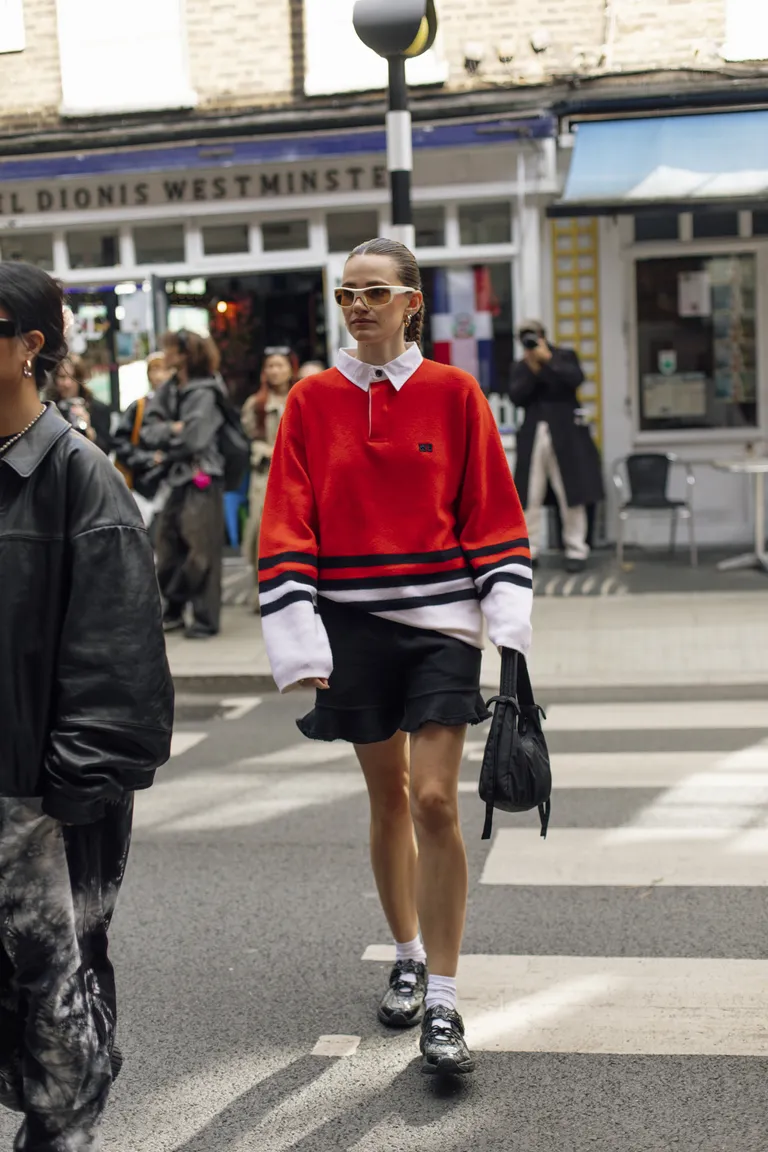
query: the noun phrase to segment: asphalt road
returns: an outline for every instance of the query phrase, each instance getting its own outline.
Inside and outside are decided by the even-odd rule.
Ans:
[[[550,837],[541,843],[533,816],[498,817],[492,846],[480,840],[484,810],[473,791],[482,732],[475,733],[463,774],[462,817],[470,860],[470,903],[459,993],[479,1060],[475,1077],[456,1083],[438,1084],[419,1074],[415,1034],[389,1034],[376,1023],[375,1008],[388,976],[388,938],[367,862],[367,804],[359,775],[345,749],[304,743],[292,723],[307,701],[269,696],[225,710],[214,698],[180,702],[177,753],[151,792],[139,798],[133,852],[111,940],[119,980],[124,1071],[113,1092],[105,1133],[105,1152],[328,1152],[338,1149],[360,1152],[582,1152],[764,1152],[768,1096],[768,972],[765,898],[768,864],[768,705],[687,701],[666,709],[662,726],[627,704],[551,705],[549,735],[557,786]],[[349,1056],[314,1055],[319,1039],[340,1036]],[[0,1146],[10,1148],[15,1119],[0,1118]]]

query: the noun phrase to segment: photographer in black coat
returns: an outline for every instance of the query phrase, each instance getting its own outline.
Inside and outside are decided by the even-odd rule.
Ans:
[[[517,456],[515,482],[525,509],[532,557],[536,561],[541,532],[541,512],[550,486],[556,497],[561,517],[567,571],[581,572],[589,554],[587,505],[598,503],[604,494],[599,454],[580,412],[576,393],[585,377],[575,351],[549,345],[541,322],[533,320],[522,323],[518,335],[524,350],[523,358],[513,365],[508,393],[515,406],[525,410],[525,418],[517,434]]]

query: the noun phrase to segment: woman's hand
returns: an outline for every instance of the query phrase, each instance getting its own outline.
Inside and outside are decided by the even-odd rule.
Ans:
[[[298,681],[298,683],[301,688],[312,688],[320,690],[325,690],[329,689],[329,683],[327,679],[321,678],[309,678]]]
[[[154,465],[161,465],[165,462],[166,454],[159,450],[154,453],[153,459]]]
[[[184,429],[184,422],[180,421],[177,421],[171,424],[171,433],[176,436],[182,434]]]

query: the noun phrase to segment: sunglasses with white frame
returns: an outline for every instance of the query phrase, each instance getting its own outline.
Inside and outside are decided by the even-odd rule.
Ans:
[[[391,303],[395,296],[413,294],[417,289],[400,285],[375,285],[360,289],[345,287],[339,287],[335,289],[334,294],[336,302],[341,308],[351,308],[357,299],[362,298],[367,308],[376,308],[385,306]]]

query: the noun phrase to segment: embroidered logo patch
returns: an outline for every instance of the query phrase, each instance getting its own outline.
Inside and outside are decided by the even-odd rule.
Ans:
[[[419,451],[423,453],[433,453],[433,447],[432,443],[419,443]]]

